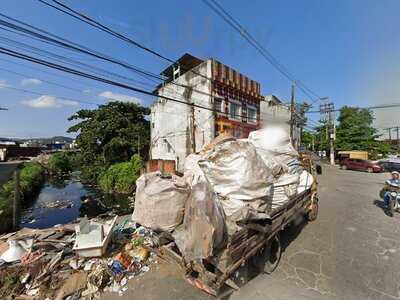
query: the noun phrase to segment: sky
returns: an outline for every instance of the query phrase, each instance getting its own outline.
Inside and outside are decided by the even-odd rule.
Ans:
[[[400,4],[399,0],[305,0],[289,1],[252,0],[251,4],[235,0],[216,0],[234,17],[283,65],[300,81],[321,97],[327,97],[339,108],[344,105],[365,106],[371,105],[400,103],[400,37],[398,33]],[[186,52],[201,58],[213,57],[261,83],[263,95],[274,94],[286,102],[290,97],[291,82],[283,76],[238,34],[200,0],[184,1],[175,0],[165,1],[150,0],[146,1],[62,0],[66,4],[92,17],[169,58],[177,59]],[[110,98],[125,101],[133,101],[149,107],[155,99],[113,86],[69,75],[8,56],[0,53],[0,107],[7,107],[9,111],[0,111],[0,137],[47,137],[57,135],[68,135],[65,130],[73,124],[66,119],[79,109],[93,109],[98,104],[106,103]],[[154,73],[159,73],[170,63],[46,6],[35,0],[2,0],[1,13],[63,37],[67,39]],[[151,91],[156,84],[128,70],[102,62],[92,57],[47,45],[31,39],[5,31],[0,28],[0,47],[16,49],[13,40],[62,55],[67,56],[82,67],[87,64],[125,77],[117,80]],[[375,109],[376,127],[381,128],[400,125],[398,119],[400,109]],[[297,89],[296,100],[310,102],[309,97]],[[319,120],[319,113],[309,116],[314,121]],[[145,85],[135,83],[130,80],[145,81]],[[313,108],[318,110],[320,104],[316,102]]]

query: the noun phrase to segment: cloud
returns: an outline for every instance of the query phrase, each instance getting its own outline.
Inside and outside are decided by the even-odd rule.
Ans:
[[[41,80],[34,78],[25,78],[21,80],[21,85],[25,86],[30,85],[39,85],[43,82]]]
[[[0,89],[4,88],[9,86],[6,81],[7,80],[4,80],[0,79]]]
[[[60,108],[64,106],[77,106],[78,102],[74,101],[57,99],[56,97],[48,95],[43,95],[39,97],[34,99],[22,101],[22,105],[23,104],[30,107],[39,109],[44,108]]]
[[[139,104],[141,103],[141,99],[131,96],[123,94],[115,93],[114,93],[110,91],[106,91],[101,93],[100,92],[99,97],[110,99],[108,100],[113,101],[132,102],[134,102]]]

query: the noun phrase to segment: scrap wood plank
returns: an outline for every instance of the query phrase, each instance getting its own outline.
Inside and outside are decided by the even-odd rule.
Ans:
[[[168,262],[172,262],[171,261],[176,263],[182,267],[184,267],[184,262],[182,257],[180,256],[173,250],[172,249],[173,243],[166,245],[160,247],[157,251],[157,255],[162,259],[163,259]]]

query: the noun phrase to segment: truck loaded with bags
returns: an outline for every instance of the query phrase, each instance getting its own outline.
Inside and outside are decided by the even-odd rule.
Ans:
[[[225,135],[220,136],[198,153],[189,155],[185,161],[185,170],[182,177],[158,172],[143,174],[137,183],[135,210],[132,217],[135,222],[161,233],[168,238],[161,252],[178,260],[188,277],[189,282],[215,296],[224,284],[235,286],[229,278],[246,261],[255,256],[262,258],[263,271],[270,273],[277,267],[281,256],[280,233],[285,227],[300,216],[304,216],[310,221],[316,220],[318,210],[317,184],[313,162],[310,156],[298,153],[292,146],[287,133],[279,127],[268,127],[251,133],[248,139],[238,139]]]

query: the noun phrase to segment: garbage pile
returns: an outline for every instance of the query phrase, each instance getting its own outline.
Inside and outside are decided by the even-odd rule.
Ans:
[[[220,135],[199,153],[189,155],[185,160],[185,168],[183,177],[157,172],[144,174],[137,180],[136,200],[132,220],[151,229],[169,232],[186,262],[199,261],[212,257],[219,249],[223,248],[232,236],[242,228],[243,224],[253,221],[269,219],[292,199],[310,188],[314,180],[311,174],[304,170],[297,151],[292,146],[288,135],[282,128],[272,126],[250,133],[249,139],[239,139],[226,135]]]
[[[0,236],[0,299],[53,299],[60,300],[97,299],[103,291],[115,292],[121,295],[128,289],[127,284],[129,279],[149,271],[151,264],[156,262],[153,248],[158,240],[151,230],[140,226],[127,220],[117,226],[115,218],[107,221],[82,219],[79,224],[69,224],[46,229],[32,229],[24,228],[20,231]]]

